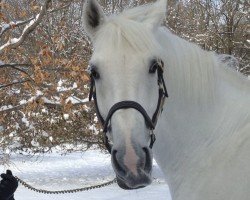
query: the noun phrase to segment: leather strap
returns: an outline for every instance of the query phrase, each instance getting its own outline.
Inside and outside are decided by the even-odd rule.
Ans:
[[[134,101],[122,101],[113,105],[109,111],[109,112],[106,119],[104,124],[104,128],[103,131],[106,132],[107,132],[109,123],[113,114],[118,110],[123,109],[128,109],[132,108],[135,109],[140,112],[143,116],[145,120],[147,127],[151,130],[153,130],[155,127],[153,122],[149,116],[148,115],[144,108],[138,103]]]

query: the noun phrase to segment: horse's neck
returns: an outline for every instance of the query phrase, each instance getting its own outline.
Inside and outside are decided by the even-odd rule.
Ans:
[[[156,152],[156,159],[159,155],[159,164],[166,167],[169,173],[170,179],[176,179],[177,184],[183,176],[182,172],[177,175],[172,172],[177,171],[182,171],[182,167],[189,163],[189,156],[194,154],[197,149],[193,147],[196,147],[204,145],[205,141],[209,140],[210,135],[202,131],[204,129],[208,131],[206,127],[210,122],[203,121],[207,116],[216,110],[213,106],[214,98],[214,89],[215,85],[211,84],[207,84],[207,82],[214,82],[213,78],[213,68],[208,69],[202,74],[198,66],[195,69],[193,65],[201,64],[201,60],[195,53],[197,46],[194,50],[188,46],[188,43],[166,31],[165,29],[161,29],[156,33],[161,43],[163,49],[166,49],[165,54],[166,71],[165,73],[166,83],[169,93],[169,98],[168,98],[158,125],[157,133]],[[162,159],[162,151],[166,156]],[[205,62],[213,62],[205,59]],[[165,140],[165,143],[160,143]],[[206,80],[202,80],[203,77]]]
[[[238,108],[233,108],[233,112],[228,109],[224,109],[217,107],[219,109],[212,109],[207,115],[201,112],[194,111],[193,113],[188,111],[183,110],[176,105],[167,102],[167,106],[161,116],[156,133],[156,142],[154,148],[154,154],[158,163],[166,176],[166,179],[169,185],[174,200],[200,200],[225,199],[232,200],[238,198],[244,200],[249,199],[245,197],[238,197],[244,193],[250,195],[249,191],[246,187],[250,187],[250,172],[249,168],[250,164],[249,154],[250,148],[250,139],[249,135],[250,127],[250,117],[245,111],[245,117],[239,117],[243,120],[237,122],[237,118],[226,118],[239,112]],[[220,187],[231,188],[228,194],[220,194],[213,196],[217,192],[221,192]],[[243,189],[240,191],[231,192],[241,188]]]
[[[178,149],[189,154],[193,152],[198,145],[202,145],[212,137],[212,135],[207,133],[212,131],[208,129],[213,126],[214,120],[206,121],[204,119],[212,118],[212,117],[220,108],[218,97],[216,89],[217,85],[217,78],[214,71],[214,65],[216,65],[216,61],[213,53],[206,52],[202,50],[197,46],[189,43],[168,32],[164,29],[160,29],[157,36],[160,39],[163,49],[166,49],[165,53],[166,73],[164,74],[166,79],[166,84],[169,91],[169,97],[166,102],[162,119],[163,122],[169,124],[168,127],[172,128],[171,132],[176,132],[175,135],[178,139],[176,145],[173,141],[169,142],[176,146],[181,145]],[[182,154],[174,158],[181,158],[186,156]],[[218,104],[214,104],[216,100]]]
[[[181,188],[183,184],[190,184],[186,182],[187,178],[191,182],[199,179],[200,170],[206,170],[209,166],[214,164],[216,155],[221,154],[227,145],[240,145],[247,136],[246,131],[239,141],[234,136],[235,130],[240,127],[249,126],[248,123],[250,119],[249,115],[250,109],[250,96],[242,98],[246,92],[237,92],[238,87],[237,84],[242,85],[236,81],[233,86],[226,84],[231,80],[224,80],[224,84],[220,82],[221,77],[219,72],[214,71],[215,60],[213,60],[213,56],[209,53],[201,58],[195,57],[195,52],[185,44],[182,44],[183,41],[173,40],[173,38],[162,38],[168,35],[160,30],[159,37],[164,48],[168,49],[166,63],[168,62],[166,82],[169,92],[169,98],[166,103],[156,131],[157,137],[156,144],[154,148],[156,159],[166,175],[170,185],[170,189],[174,192]],[[192,64],[198,64],[208,68],[201,72],[199,67],[193,68]],[[186,67],[185,72],[190,74],[183,74],[180,67]],[[222,96],[221,93],[225,86],[229,86]],[[187,53],[178,54],[178,47],[180,52],[186,49]],[[202,177],[202,179],[208,178],[212,175],[208,173],[206,177]],[[235,103],[235,99],[239,98],[237,103]],[[244,111],[239,111],[241,106]],[[231,152],[227,152],[229,158]],[[176,66],[178,69],[171,69]],[[176,42],[180,44],[174,44]]]

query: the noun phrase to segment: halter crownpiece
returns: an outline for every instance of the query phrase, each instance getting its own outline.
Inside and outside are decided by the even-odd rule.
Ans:
[[[106,133],[110,130],[111,126],[110,122],[113,115],[117,110],[123,109],[127,109],[131,108],[135,109],[140,112],[143,116],[144,117],[147,128],[151,131],[151,136],[150,134],[151,139],[149,147],[152,149],[154,143],[156,139],[155,135],[153,132],[157,123],[158,117],[162,111],[165,99],[168,95],[163,75],[164,63],[160,60],[154,60],[152,65],[149,70],[149,73],[154,73],[156,69],[157,71],[158,77],[159,95],[158,100],[157,107],[151,119],[144,108],[138,103],[134,101],[122,101],[118,102],[111,107],[105,120],[104,118],[103,118],[99,110],[97,99],[95,86],[95,82],[94,78],[92,74],[90,76],[90,84],[89,101],[91,101],[93,97],[96,110],[96,112],[97,116],[103,127],[104,139],[104,143],[109,153],[111,153],[112,147],[110,144]]]

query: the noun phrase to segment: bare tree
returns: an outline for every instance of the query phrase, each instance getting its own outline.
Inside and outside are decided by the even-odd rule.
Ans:
[[[175,32],[182,37],[200,45],[207,50],[213,50],[219,53],[233,55],[239,60],[240,66],[238,70],[245,74],[249,74],[249,35],[248,30],[247,32],[249,21],[249,2],[240,0],[220,0],[216,1],[206,0],[185,0],[181,1],[169,1],[170,8],[169,9],[169,14],[167,20],[168,26]]]

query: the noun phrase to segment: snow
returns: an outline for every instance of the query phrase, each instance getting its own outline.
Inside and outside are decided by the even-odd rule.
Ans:
[[[21,39],[17,38],[13,38],[11,39],[10,39],[9,43],[10,41],[10,44],[16,43]]]
[[[83,99],[77,98],[79,97],[71,96],[69,97],[65,100],[66,103],[71,102],[73,104],[81,103],[85,103],[89,101],[89,98],[88,97]]]
[[[13,106],[11,105],[6,105],[8,106],[4,106],[0,107],[0,111],[2,111],[13,108]]]
[[[92,132],[92,133],[97,134],[99,133],[99,130],[94,126],[96,125],[89,125],[89,130],[93,131]]]
[[[35,19],[32,20],[28,23],[30,24],[28,24],[24,27],[22,35],[23,35],[23,33],[37,21],[40,15],[40,13],[36,15]],[[19,39],[22,37],[21,35]]]
[[[73,96],[68,97],[65,101],[65,103],[67,103],[71,102],[72,104],[85,103],[89,101],[89,99],[87,98],[81,99],[77,97]],[[55,96],[54,98],[58,100],[57,101],[53,101],[48,99],[49,98],[44,97],[42,98],[45,104],[46,103],[58,105],[62,105],[61,104],[60,102],[61,102],[60,98],[59,98]]]
[[[39,96],[44,95],[42,94],[44,93],[39,90],[36,91],[36,96]]]
[[[22,100],[18,103],[20,103],[20,105],[27,103],[27,100]]]
[[[56,99],[55,101],[49,100],[49,99],[45,97],[41,97],[43,94],[44,93],[38,90],[36,91],[36,95],[32,97],[27,100],[23,99],[19,101],[19,105],[18,105],[15,107],[20,106],[26,104],[35,100],[38,98],[42,98],[42,99],[44,102],[45,103],[57,105],[61,105],[61,101],[60,97],[55,96],[52,98]],[[72,95],[73,96],[69,96],[65,101],[66,103],[79,104],[83,104],[89,101],[89,99],[88,97],[83,99],[81,99],[77,97]],[[73,86],[68,88],[62,87],[63,82],[61,79],[58,83],[57,91],[68,91],[77,88],[77,84],[73,82]],[[6,110],[14,108],[12,105],[5,105],[0,107],[0,111],[6,111]],[[14,92],[18,94],[20,93],[20,90],[18,90]],[[88,110],[88,107],[86,107],[86,110]],[[0,61],[0,66],[1,64],[1,59]],[[46,112],[46,110],[43,111]],[[1,52],[1,48],[0,50]]]
[[[39,147],[40,145],[38,142],[33,139],[31,142],[31,145],[35,147]]]
[[[70,119],[69,118],[69,114],[63,114],[63,118],[66,120]]]
[[[1,32],[0,33],[6,32],[5,31],[5,30],[20,24],[24,23],[26,21],[22,21],[16,20],[18,21],[12,21],[7,24],[6,23],[2,23],[0,27],[1,28]]]
[[[57,85],[57,91],[59,92],[68,91],[74,89],[78,88],[77,87],[77,83],[74,82],[72,86],[73,87],[64,87],[63,84],[64,83],[67,81],[65,80],[60,79]]]
[[[0,27],[1,28],[0,35],[1,35],[8,29],[9,29],[12,24],[11,23],[9,24],[2,23]]]
[[[53,137],[51,136],[50,135],[49,139],[52,143],[53,141]]]
[[[23,116],[21,120],[28,128],[30,124],[25,115],[24,113]]]
[[[52,101],[45,97],[41,98],[43,99],[44,103],[55,104],[61,104],[58,102]]]
[[[13,171],[14,175],[18,176],[33,186],[40,189],[57,190],[71,189],[98,184],[111,180],[115,177],[110,160],[110,155],[103,153],[98,150],[89,150],[83,153],[77,152],[65,156],[61,156],[60,153],[53,152],[53,153],[38,157],[29,157],[22,155],[13,155],[11,158],[12,165],[9,167],[0,166],[0,172],[2,172],[9,168]],[[19,186],[15,194],[15,200],[22,200],[81,200],[85,199],[92,200],[145,200],[149,199],[154,200],[171,200],[169,190],[167,185],[164,181],[163,176],[155,162],[153,168],[153,177],[157,178],[149,187],[136,190],[122,190],[115,184],[103,188],[77,193],[70,194],[50,195],[36,193],[27,189],[22,186]]]
[[[0,51],[1,51],[7,47],[13,44],[15,44],[19,42],[23,39],[24,36],[26,31],[33,25],[36,23],[40,15],[40,13],[36,15],[35,19],[31,20],[24,28],[20,37],[19,38],[15,38],[9,39],[9,41],[3,45],[1,46],[0,47]],[[4,28],[6,29],[7,25],[6,27],[6,24]]]
[[[1,46],[0,47],[0,51],[1,51],[8,46],[12,44],[16,43],[21,39],[19,38],[15,38],[11,39],[5,44]]]

